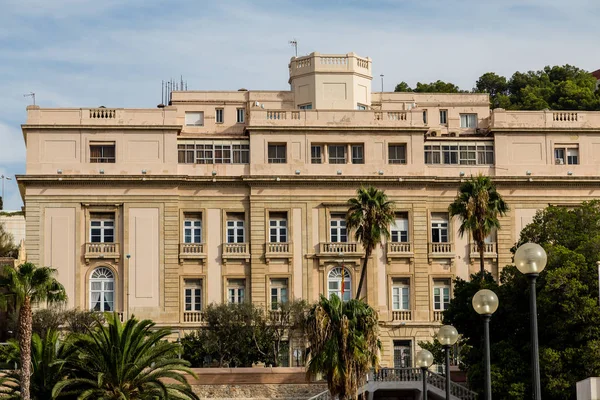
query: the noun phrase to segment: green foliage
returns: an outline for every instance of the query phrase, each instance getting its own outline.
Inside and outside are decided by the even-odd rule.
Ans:
[[[69,348],[65,355],[66,367],[77,372],[56,384],[51,392],[55,396],[62,394],[78,394],[80,399],[178,399],[197,399],[183,373],[187,373],[195,377],[187,361],[178,358],[179,345],[165,340],[170,333],[169,329],[156,329],[154,323],[148,320],[139,321],[132,317],[124,325],[120,322],[118,314],[107,315],[107,325],[98,325],[86,334],[71,334]]]
[[[542,397],[551,400],[573,399],[575,395],[575,383],[588,377],[600,375],[600,309],[598,305],[598,281],[596,261],[600,259],[600,202],[592,201],[573,208],[551,206],[537,213],[532,223],[522,231],[519,243],[538,242],[544,247],[548,255],[547,267],[538,277],[537,294]],[[497,293],[501,305],[490,321],[493,397],[497,399],[523,399],[530,395],[529,281],[513,266],[507,266],[502,272],[499,286],[487,272],[482,282],[476,274],[467,282],[459,279],[455,280],[454,295],[449,308],[444,314],[444,323],[452,323],[463,336],[471,348],[463,359],[467,367],[469,380],[475,388],[481,390],[483,381],[481,363],[483,359],[482,346],[483,324],[471,305],[472,296],[481,288],[488,288]]]
[[[66,310],[59,308],[46,308],[33,311],[32,328],[33,333],[37,333],[40,337],[44,337],[49,330],[58,330],[62,329],[70,333],[86,333],[89,329],[105,322],[104,314],[91,311],[74,309]]]
[[[347,204],[349,208],[346,217],[347,229],[355,231],[355,238],[357,242],[360,242],[365,250],[365,255],[362,267],[361,276],[355,297],[359,299],[366,272],[368,261],[373,251],[377,245],[381,244],[382,236],[389,237],[389,226],[394,220],[395,215],[394,210],[394,203],[388,200],[387,195],[382,191],[371,186],[366,188],[362,187],[357,190],[357,196],[348,200]]]
[[[311,358],[308,365],[307,374],[313,377],[319,373],[324,375],[327,379],[329,391],[333,397],[337,395],[340,400],[356,398],[357,391],[364,383],[365,377],[370,368],[378,365],[378,351],[381,347],[378,335],[378,319],[377,312],[366,303],[362,301],[353,299],[347,302],[342,302],[337,295],[332,295],[330,300],[322,296],[317,304],[313,306],[309,312],[306,325],[306,332],[310,347]]]
[[[55,278],[58,270],[47,267],[38,267],[31,263],[25,263],[15,268],[8,266],[4,267],[3,272],[0,276],[0,300],[3,300],[4,304],[8,301],[13,301],[18,310],[27,298],[30,303],[48,302],[49,304],[66,301],[66,293],[64,287]]]
[[[462,90],[457,86],[449,82],[445,82],[438,79],[437,81],[429,83],[425,83],[417,82],[416,87],[413,89],[404,81],[396,85],[394,92],[407,92],[430,93],[460,93],[467,92]]]
[[[31,385],[31,400],[40,400],[55,399],[52,395],[52,390],[56,383],[60,382],[67,374],[67,368],[65,368],[65,364],[68,342],[61,342],[57,331],[50,329],[42,336],[33,333],[31,343],[31,362],[32,366]],[[5,372],[4,381],[0,380],[0,398],[15,399],[21,399],[19,387],[20,381],[18,370],[10,370]],[[20,346],[17,340],[11,339],[8,343],[8,347],[4,347],[2,350],[5,359],[11,364],[20,363]]]
[[[16,258],[18,255],[18,247],[15,245],[13,235],[5,230],[4,224],[0,222],[0,257],[9,257]]]
[[[463,237],[465,233],[470,234],[477,245],[480,256],[480,270],[482,274],[484,270],[484,243],[485,239],[492,231],[500,228],[498,216],[504,216],[509,209],[508,205],[504,201],[501,195],[497,191],[495,185],[490,178],[479,174],[478,176],[469,178],[460,185],[457,196],[452,204],[451,202],[448,210],[451,217],[458,217],[461,223],[458,231],[460,236]]]
[[[492,108],[502,108],[516,110],[540,110],[544,109],[565,110],[600,110],[600,91],[595,88],[596,79],[588,72],[570,65],[547,67],[539,71],[515,72],[509,80],[492,72],[485,73],[478,80],[473,91],[481,93],[489,93]]]

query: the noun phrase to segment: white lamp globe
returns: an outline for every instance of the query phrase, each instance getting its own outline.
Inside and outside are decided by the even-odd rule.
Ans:
[[[438,330],[437,337],[438,341],[444,346],[452,346],[457,342],[459,335],[455,327],[451,325],[444,325]]]
[[[497,295],[492,291],[488,289],[482,289],[477,292],[474,296],[472,302],[473,307],[478,314],[483,315],[490,315],[494,313],[497,309],[499,305],[499,301]]]
[[[433,354],[429,351],[425,349],[421,349],[416,355],[416,366],[420,368],[423,368],[428,369],[433,363],[434,359]]]
[[[524,274],[539,274],[546,267],[547,257],[545,250],[539,245],[535,243],[525,243],[517,249],[514,258],[515,264],[520,272]]]

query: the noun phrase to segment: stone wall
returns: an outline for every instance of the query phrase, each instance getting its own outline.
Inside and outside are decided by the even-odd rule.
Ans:
[[[257,400],[276,399],[299,400],[305,400],[328,389],[326,383],[309,383],[307,384],[254,384],[232,385],[193,385],[194,392],[202,399],[218,399],[222,400],[229,399],[250,399]]]

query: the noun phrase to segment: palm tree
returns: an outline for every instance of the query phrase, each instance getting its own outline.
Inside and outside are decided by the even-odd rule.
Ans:
[[[64,368],[66,357],[67,342],[60,342],[58,332],[52,330],[48,330],[43,338],[36,333],[32,334],[31,349],[31,357],[32,371],[30,389],[31,398],[35,400],[40,400],[55,399],[52,396],[52,390],[55,384],[64,379],[67,375],[66,367]],[[20,374],[17,370],[6,371],[4,377],[4,381],[0,380],[0,398],[5,399],[21,399],[19,387],[20,383]],[[8,349],[5,349],[6,361],[9,363],[18,363],[20,359],[20,350],[19,341],[13,339],[8,342]]]
[[[193,392],[185,377],[186,373],[195,377],[189,366],[189,362],[178,358],[179,345],[165,340],[171,332],[167,329],[156,329],[154,323],[149,320],[139,321],[132,317],[122,325],[117,314],[107,315],[107,324],[88,329],[88,334],[73,334],[73,340],[70,348],[75,357],[69,357],[67,364],[74,372],[72,376],[54,386],[53,395],[78,393],[80,399],[102,399],[106,400],[129,399],[200,399]]]
[[[381,347],[378,337],[378,319],[376,311],[363,301],[353,299],[347,302],[342,302],[337,295],[333,294],[329,300],[322,295],[318,304],[313,306],[309,312],[306,323],[306,330],[307,338],[310,344],[310,354],[311,358],[308,365],[307,373],[311,378],[320,373],[327,378],[328,386],[331,396],[337,396],[341,400],[356,399],[358,390],[365,382],[365,377],[370,368],[378,364],[378,351]]]
[[[495,229],[499,229],[500,225],[498,217],[503,216],[508,212],[509,208],[501,196],[497,191],[495,185],[489,177],[480,174],[465,181],[460,185],[457,196],[454,201],[449,207],[449,213],[451,217],[457,216],[461,220],[461,224],[459,228],[459,234],[462,238],[466,232],[469,232],[477,246],[480,257],[480,268],[481,276],[484,276],[484,266],[485,238]]]
[[[47,303],[64,302],[66,298],[65,288],[54,278],[58,270],[47,267],[37,267],[31,263],[24,263],[16,268],[6,265],[0,278],[0,300],[5,306],[7,302],[12,302],[18,312],[18,335],[19,345],[21,349],[20,356],[21,375],[20,380],[20,393],[23,400],[30,400],[31,352],[32,326],[32,303],[36,303],[46,301]]]
[[[355,239],[361,243],[365,251],[365,256],[362,267],[361,274],[356,294],[356,299],[359,299],[366,274],[366,270],[369,258],[377,245],[381,244],[382,236],[389,238],[389,227],[395,218],[393,202],[388,201],[387,197],[384,192],[372,187],[358,189],[356,198],[349,199],[347,203],[349,207],[346,217],[346,224],[348,229],[355,229]]]

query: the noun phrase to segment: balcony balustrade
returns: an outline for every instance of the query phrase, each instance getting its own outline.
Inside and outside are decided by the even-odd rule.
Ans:
[[[435,322],[439,322],[441,323],[443,319],[443,311],[438,311],[434,310],[433,313],[433,319]]]
[[[392,320],[395,321],[408,321],[412,320],[412,312],[409,310],[395,310],[397,311],[392,311]]]
[[[320,254],[332,254],[337,255],[341,253],[345,254],[350,253],[357,253],[358,245],[357,243],[345,242],[323,242],[319,244],[319,250]]]
[[[180,243],[179,256],[180,262],[187,259],[197,259],[202,261],[206,258],[205,247],[205,243]]]
[[[267,253],[289,253],[290,251],[290,243],[284,242],[286,243],[267,243]]]
[[[275,243],[266,243],[265,248],[266,246],[265,253],[265,260],[267,264],[273,259],[287,259],[289,263],[292,258],[292,243],[288,242],[277,242]]]
[[[184,312],[183,315],[183,322],[186,323],[199,323],[203,322],[203,313],[201,312]]]
[[[222,250],[222,259],[225,264],[228,259],[242,259],[250,262],[250,255],[248,249],[249,248],[248,243],[224,243]]]
[[[120,247],[119,243],[99,243],[96,242],[92,243],[85,243],[85,256],[86,264],[91,259],[114,259],[116,262],[120,257]]]
[[[414,255],[412,249],[412,243],[408,242],[387,242],[386,251],[387,258],[388,262],[395,258],[409,258],[412,262]]]
[[[494,241],[494,243],[484,243],[484,258],[497,258],[497,245]],[[479,250],[477,244],[475,243],[471,243],[470,246],[470,257],[473,258],[479,258],[480,256]]]

